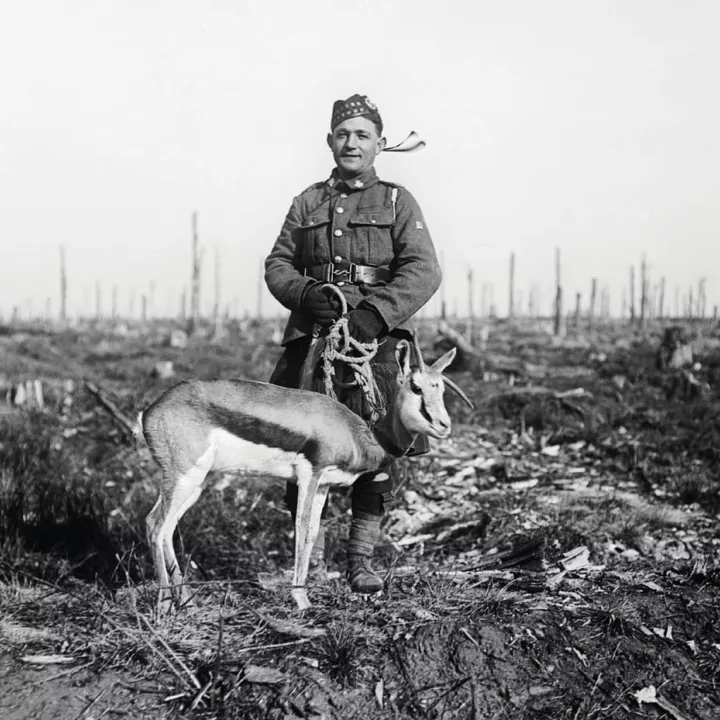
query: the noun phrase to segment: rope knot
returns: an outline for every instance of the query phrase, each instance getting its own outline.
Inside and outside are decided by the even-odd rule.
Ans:
[[[360,342],[351,336],[348,327],[348,313],[347,302],[341,291],[333,284],[325,284],[322,289],[329,288],[339,299],[342,311],[340,318],[332,324],[326,337],[322,355],[324,386],[325,394],[338,400],[334,385],[346,388],[359,387],[363,394],[368,410],[370,425],[375,424],[384,413],[384,402],[378,390],[372,370],[371,362],[378,352],[377,339],[367,343]],[[351,369],[354,379],[350,382],[343,382],[336,377],[335,362],[343,362]]]

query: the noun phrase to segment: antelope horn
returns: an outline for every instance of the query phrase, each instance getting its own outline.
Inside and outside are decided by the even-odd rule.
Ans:
[[[447,377],[442,376],[444,383],[460,397],[468,406],[472,410],[476,409],[474,405],[456,383]]]
[[[413,345],[416,353],[418,364],[421,370],[425,370],[425,363],[423,359],[421,350],[419,344],[418,334],[416,330],[413,334]]]

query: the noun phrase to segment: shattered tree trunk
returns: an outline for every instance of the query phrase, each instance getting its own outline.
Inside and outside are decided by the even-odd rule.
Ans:
[[[198,244],[197,219],[197,211],[192,214],[192,246],[191,269],[191,302],[190,315],[188,327],[188,334],[192,335],[197,329],[199,323],[200,313],[200,284],[201,262],[201,256]]]
[[[648,285],[646,257],[643,255],[641,263],[641,289],[640,312],[640,324],[641,328],[645,328],[647,320],[648,310],[648,298],[647,285]]]
[[[701,278],[698,283],[697,316],[702,319],[706,318],[705,317],[706,309],[706,278]]]
[[[601,291],[600,310],[600,318],[605,321],[609,320],[610,315],[609,294],[609,290],[607,287],[603,287]]]
[[[581,293],[576,293],[575,312],[574,319],[574,323],[575,333],[579,332],[579,328],[581,311]]]
[[[150,281],[149,289],[148,302],[148,317],[156,317],[156,301],[155,297],[156,285],[155,281]]]
[[[660,281],[660,286],[658,306],[658,319],[662,321],[664,314],[665,288],[666,283],[664,275]]]
[[[649,297],[648,306],[648,319],[653,321],[656,317],[657,309],[657,301],[659,293],[659,287],[657,284],[653,284],[651,292]]]
[[[45,405],[44,400],[44,391],[41,379],[35,379],[17,383],[17,384],[9,387],[6,394],[6,401],[10,406],[44,409]]]
[[[562,315],[563,311],[563,305],[561,279],[560,249],[556,247],[555,254],[556,276],[555,310],[554,331],[555,336],[561,336],[563,332],[563,319]]]
[[[590,331],[592,331],[594,324],[595,308],[596,304],[597,286],[597,278],[592,278],[591,284],[591,288],[588,323],[588,327]]]
[[[630,323],[634,325],[635,319],[635,269],[631,264],[629,274],[629,313]]]
[[[63,323],[67,318],[67,278],[66,273],[65,250],[64,246],[60,246],[60,319]]]
[[[99,281],[96,281],[95,288],[95,312],[96,320],[100,320],[102,316],[101,298],[102,296],[101,289],[101,285]]]

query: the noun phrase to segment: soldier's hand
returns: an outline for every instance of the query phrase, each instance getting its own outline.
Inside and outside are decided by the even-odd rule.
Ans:
[[[312,315],[315,322],[323,327],[328,327],[340,317],[340,304],[337,298],[329,295],[321,289],[319,285],[314,285],[307,291],[303,300],[303,309],[311,315]]]
[[[351,336],[359,342],[366,343],[370,342],[375,339],[382,333],[385,328],[384,320],[373,310],[368,308],[361,307],[349,313],[348,326],[348,330]]]

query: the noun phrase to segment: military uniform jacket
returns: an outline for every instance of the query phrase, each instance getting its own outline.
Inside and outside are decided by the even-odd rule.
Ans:
[[[390,281],[370,285],[342,284],[341,289],[350,307],[355,308],[363,300],[383,318],[389,330],[409,328],[408,321],[434,294],[441,282],[441,272],[434,247],[419,206],[411,194],[401,186],[378,179],[373,169],[347,184],[334,173],[327,181],[314,184],[294,199],[273,249],[265,261],[265,280],[271,293],[291,314],[283,340],[283,345],[312,333],[313,318],[300,310],[306,289],[319,281],[305,275],[306,269],[327,263],[349,263],[390,269]]]

